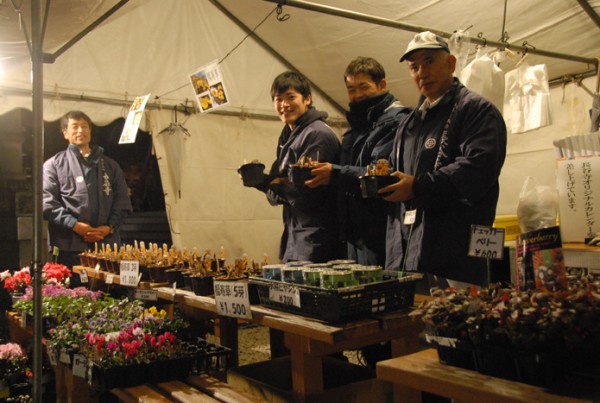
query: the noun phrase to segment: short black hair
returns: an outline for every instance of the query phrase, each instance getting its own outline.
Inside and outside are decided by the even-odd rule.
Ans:
[[[299,73],[291,71],[287,71],[280,74],[274,79],[270,92],[272,100],[279,94],[282,94],[291,88],[297,91],[305,98],[311,94],[311,88],[308,79]],[[312,97],[311,99],[311,106],[312,104]]]
[[[65,114],[61,119],[60,123],[61,131],[68,129],[69,119],[79,120],[84,119],[82,120],[86,120],[89,125],[90,129],[92,128],[92,122],[89,116],[83,112],[82,111],[78,111],[74,110],[76,111],[70,111]]]
[[[383,67],[379,62],[372,58],[359,56],[350,62],[346,69],[344,73],[344,81],[347,77],[356,75],[362,73],[368,74],[377,85],[385,78],[385,71]]]

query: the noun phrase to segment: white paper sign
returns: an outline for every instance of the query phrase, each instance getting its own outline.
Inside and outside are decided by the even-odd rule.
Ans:
[[[121,260],[120,263],[120,284],[124,286],[137,286],[139,279],[139,261],[131,261]]]
[[[148,94],[143,96],[137,97],[134,100],[130,109],[119,140],[119,144],[126,144],[135,143],[136,138],[138,129],[143,115],[144,109],[150,95]]]
[[[80,280],[82,284],[84,284],[88,283],[88,277],[87,272],[84,268],[80,273]]]
[[[505,229],[501,228],[497,228],[475,225],[471,225],[471,237],[468,255],[474,257],[501,260],[503,259]]]
[[[157,301],[158,299],[158,291],[154,290],[149,290],[135,289],[134,292],[134,298],[137,299],[145,301]]]
[[[84,378],[86,377],[87,361],[83,355],[79,354],[75,354],[73,357],[73,366],[72,370],[73,372],[73,376],[78,376],[76,377]]]
[[[241,281],[218,281],[214,280],[214,296],[218,314],[223,316],[250,319],[252,319],[252,315],[251,310],[248,291],[248,286],[247,282]]]
[[[56,367],[58,364],[57,351],[48,349],[48,356],[51,366],[52,366]]]
[[[197,71],[190,75],[190,79],[199,108],[202,113],[211,111],[224,106],[229,103],[224,81],[217,61],[214,61],[196,70]]]
[[[112,284],[114,279],[114,274],[111,273],[106,276],[105,283],[108,284]]]
[[[290,284],[278,283],[269,284],[269,300],[280,303],[286,305],[292,306],[301,307],[300,296],[299,288]]]
[[[600,156],[584,157],[557,161],[557,183],[561,238],[563,242],[584,242],[586,238],[600,231]]]
[[[71,364],[71,358],[67,350],[62,349],[60,350],[59,361],[64,364],[69,365]]]

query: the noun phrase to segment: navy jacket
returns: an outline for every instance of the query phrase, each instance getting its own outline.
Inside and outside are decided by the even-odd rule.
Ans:
[[[284,231],[281,238],[279,258],[283,261],[303,261],[324,262],[340,257],[338,224],[335,203],[336,191],[335,187],[322,187],[311,189],[305,186],[298,187],[291,184],[283,185],[267,185],[274,177],[287,177],[289,165],[296,163],[305,155],[316,161],[338,163],[340,143],[336,134],[324,121],[328,115],[311,108],[299,118],[293,131],[286,125],[283,129],[278,142],[277,157],[268,176],[265,176],[265,186],[258,186],[262,190],[267,189],[267,196],[271,204],[283,204],[283,213]]]
[[[430,109],[422,121],[417,108],[398,129],[391,157],[392,164],[396,169],[416,177],[413,187],[415,199],[402,203],[396,203],[388,220],[387,250],[386,267],[390,269],[402,269],[431,273],[455,280],[484,285],[488,280],[486,259],[467,257],[472,224],[491,226],[494,220],[499,191],[498,178],[505,159],[506,149],[506,127],[501,113],[487,100],[463,86],[458,80],[454,79],[452,87],[437,106]],[[416,222],[411,226],[403,223],[405,212],[416,209]],[[425,100],[421,97],[419,105]]]
[[[79,151],[77,147],[70,145],[67,149],[58,153],[43,164],[43,213],[48,222],[48,241],[50,248],[57,246],[61,251],[80,252],[86,250],[89,246],[81,237],[72,230],[73,225],[79,221],[95,226],[112,225],[115,229],[119,228],[125,215],[132,210],[127,187],[122,170],[115,161],[103,155],[103,149],[97,146],[93,147],[89,158],[91,165],[91,173],[95,178],[86,178],[77,155]],[[118,231],[104,238],[103,243],[112,245],[114,243],[120,244],[120,237]],[[95,192],[94,196],[95,202],[90,204],[90,191]],[[88,189],[88,183],[95,183]],[[93,204],[97,205],[96,209],[92,208]]]
[[[342,137],[340,164],[332,166],[332,182],[339,187],[339,198],[338,202],[342,235],[347,244],[348,258],[355,259],[360,264],[384,266],[385,262],[385,243],[387,219],[387,203],[381,198],[362,198],[359,181],[359,177],[365,174],[367,166],[374,163],[379,159],[389,159],[396,130],[399,124],[407,115],[410,110],[400,104],[392,94],[385,93],[351,104],[347,117],[350,128]]]

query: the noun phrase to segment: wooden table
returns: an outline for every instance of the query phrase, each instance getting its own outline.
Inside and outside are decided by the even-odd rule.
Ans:
[[[598,401],[600,397],[600,386],[596,386],[596,393],[592,400],[585,398],[575,398],[551,393],[543,388],[512,381],[496,378],[473,371],[447,365],[439,363],[437,352],[433,349],[428,349],[413,354],[382,361],[377,364],[377,378],[394,383],[394,396],[396,402],[421,402],[421,391],[423,391],[450,398],[457,403],[478,403],[482,402],[491,403],[532,402],[555,403],[569,403]],[[577,392],[588,393],[594,391],[583,391],[578,388]]]
[[[391,341],[393,357],[417,351],[419,347],[418,335],[422,329],[422,323],[408,316],[409,311],[394,312],[354,321],[339,325],[334,325],[257,305],[251,305],[252,321],[260,325],[283,332],[284,345],[290,350],[293,392],[297,396],[319,395],[324,390],[323,379],[323,357],[341,351],[355,349],[386,341]],[[159,298],[176,302],[181,306],[186,306],[216,315],[217,310],[214,298],[197,296],[192,292],[182,290],[165,287],[157,287]],[[237,320],[220,320],[222,333],[230,335],[237,332]],[[227,344],[233,340],[221,339],[222,344],[237,351],[237,345]]]

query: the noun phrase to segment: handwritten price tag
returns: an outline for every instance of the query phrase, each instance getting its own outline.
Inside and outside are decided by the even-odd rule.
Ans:
[[[474,257],[491,259],[502,260],[504,249],[504,240],[505,230],[502,228],[497,228],[475,225],[471,225],[471,237],[468,255]]]
[[[269,300],[290,306],[301,307],[299,288],[289,284],[285,284],[275,283],[269,285]]]
[[[122,260],[120,263],[120,284],[124,286],[129,286],[136,287],[139,281],[139,261],[131,261]]]
[[[157,301],[158,299],[158,291],[154,290],[145,290],[135,289],[134,292],[134,298],[137,299],[145,301]]]
[[[250,319],[252,319],[252,315],[251,310],[248,291],[248,286],[247,282],[239,281],[214,281],[214,292],[216,305],[218,314],[223,316]]]
[[[87,272],[84,268],[80,273],[80,280],[82,284],[84,284],[88,283],[88,277]]]
[[[105,279],[106,284],[112,284],[114,279],[114,274],[111,273],[106,276],[106,281]]]

